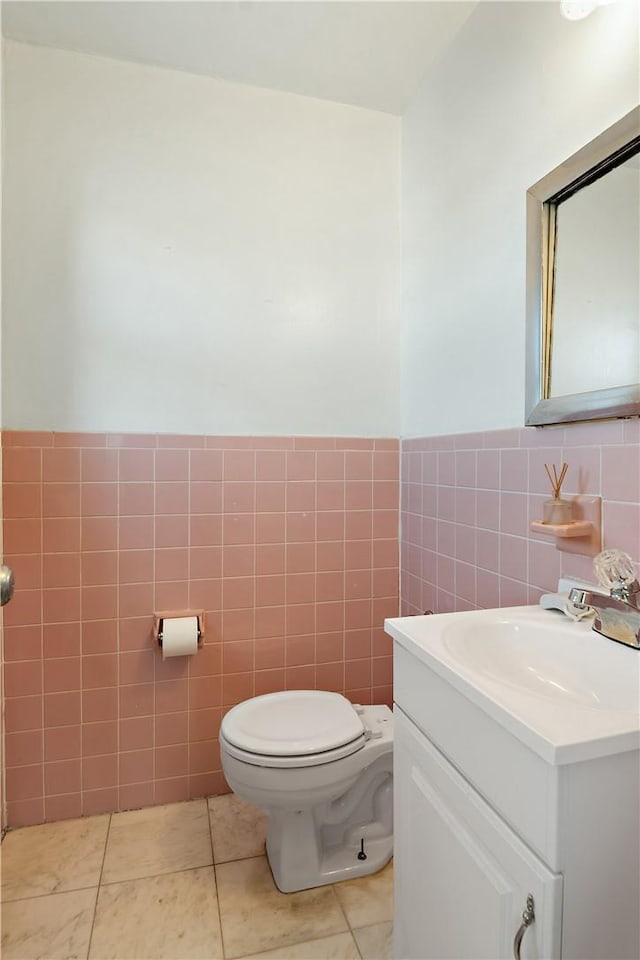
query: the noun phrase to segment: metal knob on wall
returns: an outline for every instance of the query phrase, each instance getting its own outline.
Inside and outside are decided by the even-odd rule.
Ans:
[[[13,571],[7,565],[0,565],[0,606],[4,606],[6,604],[12,599],[15,585]]]

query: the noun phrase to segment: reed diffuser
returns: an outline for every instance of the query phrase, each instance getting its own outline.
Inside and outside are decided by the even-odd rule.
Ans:
[[[563,462],[559,474],[554,463],[551,470],[545,462],[545,468],[551,484],[553,494],[553,498],[545,501],[543,505],[543,523],[550,524],[567,524],[572,522],[572,504],[561,497],[561,488],[568,469],[568,463]]]

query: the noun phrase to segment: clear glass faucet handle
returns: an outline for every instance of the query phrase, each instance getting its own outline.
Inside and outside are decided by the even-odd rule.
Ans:
[[[635,566],[630,556],[619,549],[609,549],[603,551],[594,558],[593,562],[595,573],[600,584],[610,590],[622,584],[631,585],[636,578]]]

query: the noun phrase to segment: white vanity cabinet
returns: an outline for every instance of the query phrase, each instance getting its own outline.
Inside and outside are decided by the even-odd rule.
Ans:
[[[529,894],[533,896],[536,921],[524,933],[521,946],[522,959],[560,957],[562,877],[549,870],[529,849],[406,716],[397,708],[394,721],[395,805],[396,907],[394,956],[406,960],[465,958],[472,960],[499,960],[513,957],[513,944]]]
[[[456,617],[480,618],[492,611],[390,620],[385,627],[394,638],[394,788],[396,904],[394,930],[395,960],[510,960],[514,955],[514,942],[529,895],[533,897],[535,918],[525,931],[520,944],[521,960],[636,960],[640,955],[640,758],[637,711],[609,710],[604,720],[598,719],[589,703],[562,704],[516,692],[513,683],[503,698],[493,672],[491,684],[463,671],[448,653],[454,644],[431,641],[443,621],[456,623]],[[623,672],[630,670],[632,695],[640,660],[635,650],[612,652]],[[568,627],[580,644],[584,635]],[[599,723],[605,734],[596,737]]]

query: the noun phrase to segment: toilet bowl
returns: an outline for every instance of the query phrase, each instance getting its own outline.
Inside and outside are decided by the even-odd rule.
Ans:
[[[219,733],[223,770],[232,790],[267,813],[267,855],[276,884],[282,892],[291,892],[368,874],[381,869],[391,857],[393,849],[392,800],[393,715],[387,705],[355,706],[338,693],[299,690],[268,694],[239,703],[226,714]]]

